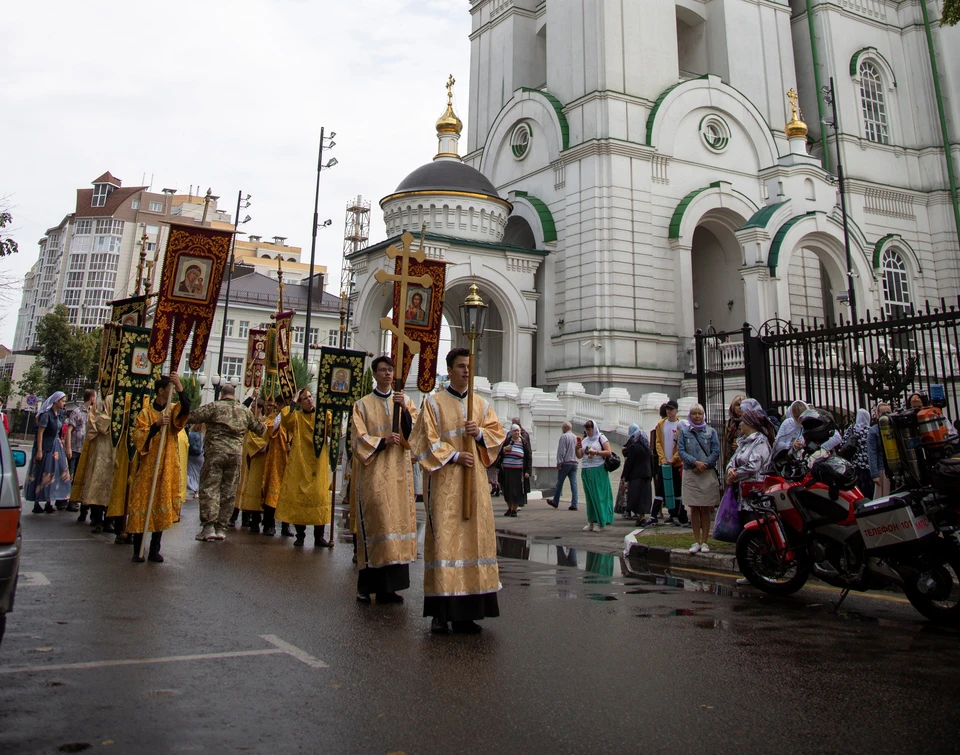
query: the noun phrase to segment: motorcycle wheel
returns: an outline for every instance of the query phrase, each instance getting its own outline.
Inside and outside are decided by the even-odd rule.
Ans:
[[[804,586],[810,574],[810,564],[806,559],[798,558],[784,570],[769,553],[764,532],[757,530],[744,530],[739,537],[736,546],[736,556],[741,573],[755,587],[770,594],[778,596],[787,596],[793,594]]]
[[[911,604],[926,618],[936,623],[952,626],[960,626],[960,554],[941,554],[937,561],[937,565],[927,573],[934,583],[926,587],[926,592],[921,591],[920,586],[915,582],[904,584],[904,591]]]

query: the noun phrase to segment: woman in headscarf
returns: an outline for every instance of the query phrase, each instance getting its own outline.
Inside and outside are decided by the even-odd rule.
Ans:
[[[725,467],[736,449],[740,430],[741,414],[742,413],[741,404],[745,397],[740,394],[734,397],[729,406],[728,413],[728,417],[725,428],[723,451],[723,461]]]
[[[706,423],[703,405],[694,404],[689,411],[687,423],[680,428],[678,435],[678,452],[683,462],[685,482],[684,491],[684,503],[688,511],[695,542],[690,548],[690,553],[709,552],[708,540],[713,509],[719,505],[720,489],[716,467],[720,457],[720,442],[716,431]]]
[[[654,458],[647,434],[636,425],[630,425],[631,434],[623,449],[624,459],[622,476],[627,482],[625,508],[627,512],[637,517],[637,523],[642,526],[649,526],[657,522],[651,515],[653,503],[652,479],[654,472]]]
[[[508,507],[503,516],[516,517],[518,508],[527,504],[525,485],[532,471],[532,452],[528,444],[524,442],[519,425],[513,424],[510,429],[510,435],[503,445],[501,452],[500,461],[503,477],[503,496]]]
[[[581,444],[577,451],[577,457],[583,459],[581,466],[581,479],[586,501],[588,524],[582,529],[586,531],[603,531],[606,525],[612,524],[614,519],[613,504],[613,497],[608,473],[604,466],[605,459],[612,454],[610,443],[593,420],[587,420],[584,424],[585,435]]]
[[[771,450],[774,437],[772,424],[764,411],[757,409],[748,409],[741,415],[741,437],[736,450],[726,468],[726,484],[731,485],[751,481],[760,481],[764,479],[771,459]]]
[[[858,488],[867,499],[872,499],[874,495],[874,484],[870,469],[870,461],[868,451],[868,438],[871,422],[869,411],[861,408],[857,410],[856,421],[847,428],[843,435],[843,447],[850,452],[842,454],[855,465],[857,472]]]
[[[803,447],[802,433],[803,429],[800,423],[800,416],[808,409],[808,405],[803,401],[797,400],[790,405],[786,417],[777,432],[773,445],[772,454],[774,458],[782,451],[799,450]]]
[[[44,401],[37,414],[37,428],[30,465],[24,491],[25,500],[34,502],[33,513],[52,513],[56,511],[52,501],[68,499],[70,493],[71,481],[66,456],[60,437],[63,424],[62,410],[66,402],[66,395],[61,391],[56,391]],[[40,502],[46,502],[45,507],[41,508]]]
[[[625,519],[633,518],[637,515],[631,512],[628,507],[627,495],[628,489],[628,479],[626,471],[626,464],[621,469],[620,481],[615,499],[614,512],[620,514]],[[628,452],[628,448],[633,442],[633,437],[640,427],[635,423],[633,423],[628,427],[627,439],[623,447],[624,460],[626,460]]]

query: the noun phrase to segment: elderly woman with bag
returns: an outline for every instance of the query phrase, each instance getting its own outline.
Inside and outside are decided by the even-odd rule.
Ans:
[[[625,508],[629,515],[637,517],[637,523],[641,526],[650,526],[656,524],[656,519],[651,516],[653,504],[653,494],[654,456],[646,433],[636,425],[631,425],[631,434],[623,449],[624,457],[622,479],[626,481]]]
[[[584,424],[585,434],[581,444],[577,449],[577,457],[583,459],[581,466],[581,479],[586,501],[588,523],[582,530],[587,531],[603,531],[606,525],[612,524],[614,519],[614,502],[608,473],[605,467],[606,458],[613,454],[608,440],[601,432],[594,421],[588,419]]]
[[[502,488],[504,499],[508,507],[503,516],[516,517],[518,508],[526,505],[530,475],[532,471],[532,450],[528,440],[522,437],[520,425],[512,424],[509,437],[502,446],[499,462],[502,470],[503,483]]]
[[[681,424],[678,434],[678,452],[684,467],[684,503],[688,511],[695,542],[689,549],[691,553],[710,551],[707,541],[710,531],[712,512],[719,504],[720,490],[717,469],[721,451],[718,433],[706,423],[704,408],[696,403],[689,411],[687,423]]]
[[[67,499],[70,493],[71,479],[65,452],[60,436],[63,425],[62,411],[66,401],[66,395],[61,391],[56,391],[44,401],[37,414],[37,430],[33,447],[33,452],[24,491],[25,500],[34,502],[32,513],[52,513],[56,511],[53,502]],[[40,502],[45,502],[45,507],[41,509]]]

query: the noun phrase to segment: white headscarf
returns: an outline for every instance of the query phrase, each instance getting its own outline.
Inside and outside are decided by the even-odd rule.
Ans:
[[[516,430],[516,431],[520,431],[521,429],[519,425],[517,424],[512,424],[510,428],[511,433]]]
[[[861,408],[857,410],[856,421],[855,425],[861,425],[869,429],[871,423],[871,419],[869,411]]]
[[[756,399],[751,398],[747,398],[742,400],[740,406],[741,412],[745,412],[750,410],[763,411],[763,410],[760,404]]]
[[[595,420],[589,419],[584,422],[588,421],[592,423],[594,432],[586,435],[586,439],[593,440],[599,440],[600,432],[598,423]]]
[[[47,398],[40,407],[39,414],[43,414],[51,409],[55,403],[67,395],[61,391],[55,391],[52,395]]]

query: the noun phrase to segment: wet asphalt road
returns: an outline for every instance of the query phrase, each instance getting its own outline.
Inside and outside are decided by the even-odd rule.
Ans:
[[[776,600],[709,574],[623,576],[620,559],[579,551],[574,563],[568,551],[506,540],[501,565],[500,619],[487,620],[481,636],[431,636],[421,613],[422,561],[413,567],[405,605],[363,606],[354,601],[355,569],[345,542],[330,551],[292,548],[291,540],[238,533],[223,543],[196,543],[196,502],[186,504],[183,523],[164,535],[164,565],[130,563],[131,548],[114,546],[111,537],[92,535],[69,514],[24,517],[25,547],[18,598],[0,652],[0,753],[179,753],[183,752],[426,753],[957,753],[960,730],[960,633],[933,628],[894,596],[851,596],[840,616],[829,612],[834,592],[811,587],[791,599]],[[156,662],[103,665],[103,661],[151,659]],[[549,564],[521,559],[530,553]]]

